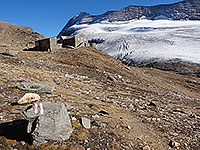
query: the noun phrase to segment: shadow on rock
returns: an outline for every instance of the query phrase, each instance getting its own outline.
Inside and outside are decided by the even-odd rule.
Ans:
[[[15,121],[3,123],[0,124],[0,136],[4,136],[8,139],[10,139],[18,141],[23,141],[29,144],[32,144],[31,135],[28,133],[27,132],[28,121],[26,120],[15,120]]]

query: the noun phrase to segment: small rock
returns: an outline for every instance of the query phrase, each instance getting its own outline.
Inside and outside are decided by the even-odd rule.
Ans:
[[[18,104],[26,104],[39,101],[40,100],[40,96],[38,94],[32,93],[26,93],[18,102]]]
[[[127,66],[125,66],[126,69],[130,71],[131,69]]]
[[[113,150],[120,150],[120,145],[118,143],[114,142],[112,142],[111,145],[110,149],[111,148]]]
[[[88,143],[88,140],[83,141],[86,143]]]
[[[169,146],[173,148],[176,148],[180,146],[180,143],[177,142],[173,140],[172,139],[169,143]]]
[[[93,126],[104,127],[106,126],[106,123],[103,123],[99,121],[94,121],[96,120],[92,121],[91,123]]]
[[[92,104],[87,105],[91,108],[97,108],[98,110],[99,106],[98,105]]]
[[[157,118],[152,118],[152,121],[157,121]]]
[[[179,109],[176,109],[172,111],[176,112],[186,114],[185,112]]]
[[[194,114],[192,114],[188,117],[192,118],[196,118],[196,115]]]
[[[23,145],[27,144],[23,141],[21,141],[21,144]]]
[[[75,121],[78,120],[74,117],[72,117],[72,121]]]
[[[117,78],[122,79],[122,76],[120,75],[117,76],[119,77]]]
[[[130,104],[129,107],[130,109],[134,109],[134,105],[132,104]]]
[[[157,121],[161,121],[161,119],[159,118],[157,118]]]
[[[107,116],[111,115],[109,113],[103,110],[99,111],[99,114],[103,116],[107,115],[105,116]]]
[[[148,106],[152,106],[156,107],[156,104],[152,102],[151,101],[148,105]]]
[[[58,94],[59,98],[60,97],[64,96],[62,94]]]
[[[110,73],[107,73],[107,77],[110,81],[117,82],[116,78],[111,75]]]
[[[131,129],[131,128],[128,124],[127,129]]]
[[[10,47],[7,45],[0,45],[0,47]]]
[[[93,115],[92,118],[95,118],[93,119],[98,118],[99,118],[99,115],[95,114],[97,115]]]
[[[150,147],[147,145],[143,147],[142,150],[150,150]]]
[[[189,80],[191,79],[185,81],[188,83],[196,84],[198,82],[194,80]]]
[[[81,122],[84,128],[89,129],[90,129],[90,119],[85,118],[81,118]]]
[[[135,102],[139,102],[140,100],[139,99],[135,99]]]
[[[114,103],[110,100],[112,99],[107,98],[107,99],[101,101],[103,102],[110,103]]]

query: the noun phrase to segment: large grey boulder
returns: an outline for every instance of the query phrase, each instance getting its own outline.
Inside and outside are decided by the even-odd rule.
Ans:
[[[24,81],[20,83],[17,87],[18,88],[21,90],[28,91],[36,92],[45,93],[52,94],[54,89],[54,86],[46,83],[40,83],[28,82]]]
[[[14,57],[18,54],[18,51],[16,50],[4,49],[2,54]]]
[[[72,128],[70,119],[65,105],[62,103],[43,102],[41,103],[35,103],[30,106],[29,107],[24,113],[27,118],[29,122],[27,130],[27,132],[31,134],[33,144],[36,145],[48,142],[49,141],[59,141],[68,140],[72,132]]]

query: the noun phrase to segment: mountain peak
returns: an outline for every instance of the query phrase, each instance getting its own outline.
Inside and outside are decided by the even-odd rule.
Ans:
[[[164,59],[169,59],[179,58],[196,63],[200,63],[199,58],[196,54],[191,56],[190,53],[198,53],[198,38],[200,34],[199,29],[200,24],[199,21],[191,21],[194,20],[200,20],[200,0],[193,0],[191,1],[187,0],[177,3],[165,5],[149,6],[129,6],[118,11],[109,11],[103,14],[99,15],[91,15],[87,13],[81,13],[76,16],[70,20],[66,26],[59,35],[67,35],[71,34],[75,32],[84,34],[90,38],[88,39],[100,39],[105,42],[103,42],[96,47],[99,49],[105,51],[117,59],[122,59],[131,60],[132,64],[136,63],[140,63],[147,60],[147,61],[152,58],[155,59],[159,58]],[[184,21],[186,20],[192,20],[190,21]],[[180,51],[181,49],[181,55],[179,51]],[[188,49],[190,51],[188,54]],[[158,21],[151,21],[156,20]],[[187,44],[184,46],[182,45]]]
[[[131,5],[120,10],[116,11],[109,11],[103,14],[99,15],[92,15],[88,13],[84,12],[82,12],[77,15],[71,19],[69,21],[59,35],[67,34],[69,34],[63,31],[67,29],[75,24],[89,24],[96,23],[104,21],[112,22],[121,21],[127,21],[135,19],[139,19],[144,16],[149,19],[153,20],[158,17],[161,16],[166,16],[164,17],[169,18],[172,20],[200,20],[200,0],[187,0],[172,4],[161,5],[151,6],[137,6]]]

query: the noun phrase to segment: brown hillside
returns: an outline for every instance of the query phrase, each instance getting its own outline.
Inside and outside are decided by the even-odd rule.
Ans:
[[[0,43],[1,47],[8,46],[10,47],[21,48],[25,47],[26,44],[30,42],[44,38],[45,37],[31,29],[33,28],[21,26],[14,24],[9,23],[2,21],[0,21]]]
[[[199,149],[199,136],[200,132],[199,128],[200,110],[200,79],[195,77],[191,77],[184,75],[179,75],[154,69],[149,69],[133,67],[128,67],[111,57],[105,53],[92,48],[81,48],[77,49],[62,49],[55,53],[50,54],[46,52],[21,52],[15,57],[0,55],[0,99],[0,112],[1,116],[0,125],[0,149],[38,149],[36,150],[50,149],[65,150],[63,149],[75,150],[81,149],[100,150],[104,149],[115,150],[127,149],[128,150],[150,150],[148,149],[161,150],[176,149],[176,147],[170,148],[170,141],[176,141],[177,149]],[[19,80],[23,80],[35,82],[47,82],[55,85],[55,91],[52,95],[38,93],[41,97],[41,101],[61,102],[66,103],[71,120],[74,116],[77,120],[73,122],[73,132],[69,140],[61,142],[50,142],[46,144],[36,146],[30,145],[10,136],[6,136],[3,130],[3,124],[24,118],[19,114],[12,114],[11,112],[17,109],[17,106],[12,106],[11,103],[18,101],[26,92],[18,90],[16,87]],[[90,129],[84,129],[78,120],[82,117],[90,118],[91,122],[97,121],[99,126],[92,124]],[[108,112],[109,116],[98,114],[102,110]]]

